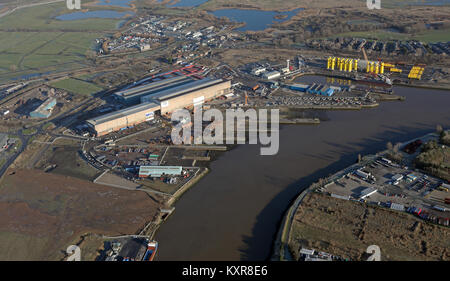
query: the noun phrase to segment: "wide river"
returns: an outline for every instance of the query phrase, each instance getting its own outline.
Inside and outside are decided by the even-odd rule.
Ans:
[[[280,150],[276,156],[260,156],[258,145],[243,145],[225,154],[211,165],[212,171],[196,185],[183,195],[176,205],[176,210],[157,232],[156,239],[160,243],[157,260],[266,260],[270,256],[274,238],[284,213],[301,190],[321,177],[325,177],[355,162],[358,154],[370,154],[384,149],[387,142],[401,142],[434,131],[437,123],[449,129],[450,125],[450,91],[444,91],[399,87],[395,87],[396,94],[403,95],[407,98],[405,102],[382,102],[379,107],[360,111],[330,111],[317,113],[321,118],[328,119],[317,126],[291,125],[282,127],[280,131]]]

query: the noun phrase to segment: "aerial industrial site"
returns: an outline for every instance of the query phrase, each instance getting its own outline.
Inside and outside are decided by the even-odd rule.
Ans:
[[[294,261],[448,261],[450,257],[450,157],[450,59],[450,8],[445,0],[438,5],[408,1],[382,1],[382,9],[369,9],[364,1],[295,1],[149,0],[93,1],[81,0],[80,9],[63,1],[20,0],[16,2],[0,0],[0,211],[0,260],[61,261]],[[263,149],[269,145],[278,149],[264,156]],[[234,115],[230,132],[228,119],[215,116]],[[180,132],[185,133],[182,144],[177,142]]]

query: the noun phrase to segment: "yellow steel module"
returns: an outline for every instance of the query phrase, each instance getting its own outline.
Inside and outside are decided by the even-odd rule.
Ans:
[[[355,59],[354,64],[354,69],[356,73],[358,69],[358,59]]]
[[[343,69],[344,63],[343,65],[342,59],[341,59],[339,67],[340,71],[344,70]]]
[[[327,69],[330,69],[330,56],[327,61]]]
[[[332,63],[332,67],[331,67],[333,71],[335,68],[336,57],[333,57]]]
[[[353,64],[353,59],[352,59],[349,61],[348,72],[352,72]]]
[[[381,64],[380,73],[383,74],[384,74],[384,70],[385,64],[383,61]]]
[[[368,61],[365,62],[367,63],[366,72],[369,73],[370,71],[370,62]]]
[[[376,63],[375,69],[375,73],[378,74],[379,74],[379,63]]]
[[[374,62],[371,62],[370,71],[372,73],[374,73],[375,69],[374,68]]]

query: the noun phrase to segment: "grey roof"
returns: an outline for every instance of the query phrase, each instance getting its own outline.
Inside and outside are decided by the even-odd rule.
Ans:
[[[139,173],[139,175],[159,176],[163,174],[168,175],[180,175],[182,171],[182,166],[140,166]]]
[[[129,98],[134,96],[152,92],[165,89],[168,87],[172,87],[185,84],[195,80],[187,76],[181,75],[183,76],[175,76],[177,77],[163,79],[159,81],[152,82],[148,84],[140,86],[130,88],[119,91],[114,94],[124,98]]]
[[[40,106],[33,111],[34,113],[47,114],[48,114],[48,110],[49,111],[53,108],[56,103],[56,99],[54,98],[49,98],[43,102]],[[52,104],[53,103],[55,104]]]
[[[179,86],[169,89],[143,97],[147,99],[150,98],[154,100],[158,100],[161,101],[190,92],[215,85],[226,81],[222,79],[216,79],[206,78],[199,80],[195,81]]]
[[[150,103],[144,103],[134,106],[130,107],[114,112],[103,115],[87,120],[87,122],[93,125],[96,125],[110,121],[118,118],[127,116],[136,113],[146,110],[154,109],[156,110],[160,109],[158,104],[149,102]]]
[[[372,194],[377,191],[377,189],[370,187],[369,187],[365,189],[360,192],[360,198],[363,198],[368,196]]]

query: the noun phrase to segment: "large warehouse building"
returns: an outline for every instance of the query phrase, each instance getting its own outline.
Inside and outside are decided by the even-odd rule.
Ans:
[[[214,79],[206,78],[201,80],[193,81],[184,85],[178,86],[167,90],[161,91],[141,97],[141,102],[150,102],[159,103],[161,107],[161,114],[167,114],[171,113],[177,109],[199,105],[214,98],[228,94],[231,87],[231,82],[223,79]]]
[[[195,81],[194,79],[187,76],[182,75],[168,78],[162,75],[160,78],[155,78],[156,81],[142,86],[134,87],[122,90],[114,94],[117,99],[122,103],[128,105],[139,104],[141,100],[141,97],[149,95],[160,92],[166,90],[170,91],[172,89]]]
[[[119,111],[114,112],[91,119],[87,120],[87,123],[90,128],[97,136],[101,136],[109,133],[114,131],[118,131],[135,125],[147,121],[152,120],[156,111],[160,109],[160,105],[153,103],[143,103],[136,106],[129,107]]]
[[[169,114],[178,109],[192,107],[196,105],[200,105],[207,101],[217,97],[225,95],[230,92],[231,82],[223,79],[214,79],[208,78],[197,80],[184,76],[177,76],[150,83],[150,84],[133,88],[129,88],[126,92],[122,91],[115,93],[115,96],[126,104],[132,104],[140,101],[141,104],[129,107],[119,111],[111,113],[88,120],[87,123],[90,128],[98,137],[109,133],[130,127],[142,122],[148,121],[158,111],[162,114]]]

